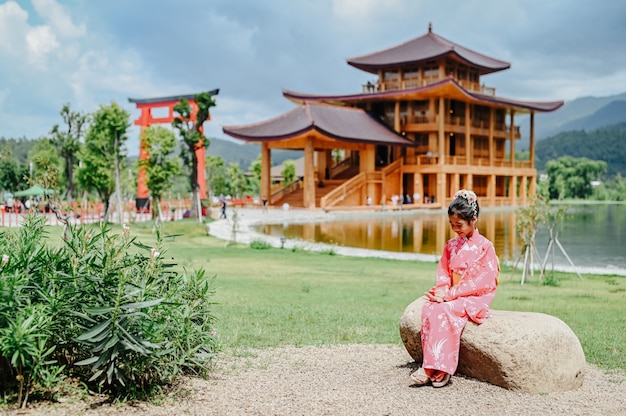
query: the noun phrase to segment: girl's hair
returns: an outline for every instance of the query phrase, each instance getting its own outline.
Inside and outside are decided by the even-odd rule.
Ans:
[[[472,191],[463,189],[456,192],[453,200],[450,204],[448,210],[448,215],[456,215],[469,223],[474,217],[478,219],[479,211],[479,206],[476,194]]]

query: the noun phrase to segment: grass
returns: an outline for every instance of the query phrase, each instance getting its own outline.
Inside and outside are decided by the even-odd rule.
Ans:
[[[183,234],[168,241],[166,256],[172,257],[179,266],[190,269],[203,267],[209,274],[216,276],[216,294],[219,336],[225,347],[236,349],[349,343],[400,344],[399,320],[406,306],[434,284],[435,263],[346,257],[330,252],[321,253],[273,248],[255,249],[242,245],[232,244],[207,236],[205,226],[188,220],[164,224],[164,234]],[[574,273],[554,273],[558,285],[544,285],[536,276],[520,286],[520,272],[511,278],[511,269],[504,266],[496,298],[491,306],[495,309],[541,312],[558,317],[570,326],[581,342],[588,362],[610,369],[626,369],[626,277],[588,275],[582,280]],[[147,245],[153,240],[152,226],[148,224],[133,224],[130,232]]]

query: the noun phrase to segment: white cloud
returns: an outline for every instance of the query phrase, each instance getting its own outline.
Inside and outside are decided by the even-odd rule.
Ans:
[[[403,10],[403,0],[389,0],[385,1],[375,0],[333,0],[332,11],[335,16],[343,20],[356,22],[373,19]]]
[[[24,48],[24,39],[28,30],[27,20],[28,16],[27,12],[21,8],[15,1],[10,1],[0,5],[0,54],[11,57],[11,58],[20,53]]]
[[[59,47],[59,43],[56,38],[50,27],[46,26],[38,26],[30,29],[26,36],[26,43],[28,47],[29,55],[29,61],[34,64],[39,65],[43,68],[45,67],[45,57]]]
[[[32,0],[32,3],[37,13],[44,21],[48,22],[52,29],[62,38],[76,38],[82,36],[86,33],[86,28],[84,24],[79,25],[75,25],[65,9],[54,0]]]

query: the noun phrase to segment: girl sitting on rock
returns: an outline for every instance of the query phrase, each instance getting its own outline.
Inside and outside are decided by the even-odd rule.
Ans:
[[[479,207],[476,194],[468,190],[461,190],[456,193],[448,209],[449,222],[452,230],[458,236],[447,241],[436,272],[436,285],[424,294],[428,300],[423,307],[421,336],[423,355],[423,362],[421,367],[410,376],[417,385],[424,385],[432,383],[433,387],[444,387],[457,369],[458,364],[461,334],[468,320],[480,324],[490,316],[489,307],[495,295],[499,270],[498,260],[492,243],[480,234],[476,226],[479,213]]]

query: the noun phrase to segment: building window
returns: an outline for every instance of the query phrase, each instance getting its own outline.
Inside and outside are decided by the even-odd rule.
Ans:
[[[474,141],[473,152],[474,157],[482,159],[489,159],[489,146],[488,139],[483,137],[474,137]]]
[[[412,79],[419,78],[419,69],[417,68],[407,68],[403,70],[403,78],[406,79]]]
[[[394,71],[395,72],[385,72],[384,75],[384,80],[387,81],[394,81],[398,80],[398,72]]]

